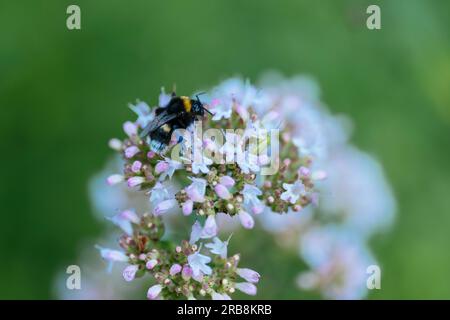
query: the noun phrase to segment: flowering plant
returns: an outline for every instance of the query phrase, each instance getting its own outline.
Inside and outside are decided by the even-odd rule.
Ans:
[[[365,267],[374,261],[363,244],[372,232],[388,224],[394,210],[394,202],[377,163],[355,151],[347,143],[346,121],[331,115],[318,103],[314,85],[302,78],[289,81],[276,81],[277,85],[264,84],[262,91],[239,79],[230,79],[209,91],[204,104],[214,116],[198,120],[186,130],[175,130],[168,148],[164,153],[154,152],[150,138],[140,136],[140,132],[155,118],[155,109],[142,102],[129,106],[137,115],[137,120],[124,122],[125,140],[113,139],[108,144],[121,155],[121,171],[108,175],[107,184],[121,188],[121,193],[109,198],[121,198],[126,189],[127,201],[121,204],[122,211],[109,219],[125,233],[119,239],[120,251],[98,247],[103,258],[111,262],[126,262],[122,277],[128,282],[150,273],[153,279],[147,294],[148,299],[196,299],[200,298],[229,299],[236,289],[255,296],[260,275],[251,269],[237,267],[241,259],[239,254],[228,256],[228,244],[231,240],[230,234],[221,239],[219,234],[236,228],[235,220],[246,229],[253,229],[258,219],[262,226],[281,240],[281,246],[287,246],[298,238],[300,255],[312,270],[301,273],[297,281],[300,288],[319,290],[327,298],[356,298],[365,295]],[[167,217],[177,213],[192,225],[189,238],[176,243],[165,231],[174,223]],[[139,205],[131,200],[133,194],[146,198],[151,207],[142,211],[130,209]],[[367,191],[368,198],[349,198],[347,190],[351,192],[358,181],[361,191]],[[165,107],[172,98],[162,90],[157,107]],[[346,171],[349,164],[355,170]]]

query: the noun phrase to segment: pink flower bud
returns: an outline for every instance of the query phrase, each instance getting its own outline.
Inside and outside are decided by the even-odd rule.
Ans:
[[[255,285],[251,283],[246,282],[244,283],[237,283],[235,284],[235,288],[249,295],[256,295],[257,291],[257,289]]]
[[[160,174],[168,170],[169,168],[169,163],[168,163],[164,161],[160,161],[156,164],[155,168],[155,172],[158,174]]]
[[[147,154],[147,158],[151,159],[157,154],[153,151],[149,151]]]
[[[187,216],[191,214],[193,210],[193,201],[191,200],[187,200],[182,206],[182,210],[184,215]]]
[[[185,281],[189,280],[190,278],[191,276],[192,278],[193,272],[192,268],[188,265],[184,265],[182,271],[182,276]]]
[[[126,210],[120,213],[120,217],[127,220],[133,222],[131,223],[139,224],[140,220],[139,216],[133,211],[131,210]]]
[[[157,298],[160,293],[162,289],[162,286],[158,284],[151,287],[150,287],[147,293],[147,297],[149,300],[153,300]]]
[[[119,139],[115,138],[114,138],[109,140],[108,145],[110,148],[117,151],[121,151],[122,147],[122,143]]]
[[[236,272],[239,276],[247,281],[252,283],[256,283],[259,282],[260,275],[259,274],[259,273],[253,270],[246,268],[238,268],[237,267]]]
[[[139,161],[134,161],[132,165],[131,170],[135,173],[139,173],[142,167],[142,163]]]
[[[125,281],[129,282],[133,280],[134,280],[136,272],[138,271],[139,267],[140,266],[134,265],[128,265],[123,271],[123,277],[125,280]]]
[[[299,176],[302,177],[308,177],[310,175],[310,171],[307,167],[301,166],[298,171]]]
[[[228,176],[223,176],[219,179],[219,183],[222,185],[223,185],[228,188],[234,186],[235,184],[235,180],[232,178]]]
[[[228,190],[225,186],[221,184],[217,184],[214,188],[215,191],[218,196],[223,199],[227,200],[231,198],[232,196]]]
[[[132,177],[127,180],[127,183],[130,188],[135,187],[145,182],[145,178],[143,177]]]
[[[124,181],[124,177],[122,175],[118,174],[113,174],[115,175],[112,175],[107,178],[107,182],[109,186],[115,185],[123,181]]]
[[[247,212],[242,210],[242,211],[239,212],[239,218],[241,223],[244,228],[248,229],[252,229],[254,226],[254,219]]]
[[[146,267],[148,270],[152,270],[157,264],[158,263],[156,259],[152,259],[150,260],[146,263]]]
[[[124,152],[126,158],[131,158],[135,156],[140,151],[138,147],[136,146],[131,146],[127,148],[126,148]]]
[[[172,265],[169,272],[171,276],[173,276],[180,272],[182,270],[182,266],[178,264],[173,264],[175,265]]]

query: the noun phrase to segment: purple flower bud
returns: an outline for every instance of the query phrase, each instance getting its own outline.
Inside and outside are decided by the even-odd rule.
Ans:
[[[187,216],[191,214],[193,210],[193,201],[191,200],[187,200],[182,206],[182,210],[184,215]]]
[[[156,164],[155,168],[155,172],[158,174],[160,174],[168,170],[169,168],[169,163],[168,163],[164,161],[160,161]]]
[[[215,191],[218,196],[223,199],[227,200],[231,198],[232,196],[228,190],[225,186],[221,184],[217,184],[214,188]]]
[[[154,209],[154,215],[157,216],[158,216],[165,213],[166,212],[177,204],[177,201],[174,199],[170,199],[160,202]]]
[[[134,135],[137,135],[137,126],[133,123],[129,121],[128,121],[123,124],[123,129],[126,134],[130,137]]]
[[[124,181],[124,176],[123,176],[119,174],[113,174],[107,178],[107,181],[108,185],[112,186],[117,184],[123,181]]]
[[[123,277],[125,280],[125,281],[129,282],[133,280],[134,280],[136,272],[138,271],[139,267],[140,266],[134,265],[128,265],[123,271]]]
[[[193,275],[193,271],[191,267],[188,265],[184,265],[182,271],[182,276],[185,281],[189,280],[192,276]]]
[[[131,169],[134,173],[139,173],[142,167],[142,162],[141,162],[137,160],[133,162]]]
[[[223,176],[219,179],[219,183],[224,186],[229,188],[230,187],[234,186],[235,182],[235,181],[232,177],[228,176]]]
[[[157,264],[158,263],[156,259],[152,259],[150,260],[146,263],[146,267],[148,270],[152,270]]]
[[[178,264],[173,264],[175,265],[172,265],[169,272],[171,276],[173,276],[180,272],[182,270],[182,266]]]
[[[135,187],[145,182],[145,178],[144,177],[140,177],[136,176],[138,177],[132,177],[127,180],[128,185],[130,188]]]
[[[149,151],[147,154],[147,158],[151,159],[157,154],[153,151]]]
[[[259,282],[260,274],[257,272],[248,268],[237,268],[236,271],[237,274],[248,282],[255,283]]]
[[[244,228],[248,229],[252,229],[254,226],[254,219],[245,211],[241,210],[239,213],[239,218],[241,223]]]
[[[298,171],[298,173],[300,176],[301,177],[308,177],[310,175],[310,171],[307,167],[301,166]]]
[[[131,158],[135,156],[140,151],[138,147],[136,146],[131,146],[127,148],[126,148],[124,152],[126,158]]]
[[[150,287],[147,293],[147,297],[149,300],[153,300],[157,298],[160,293],[162,289],[162,286],[158,284],[151,287]]]
[[[243,283],[237,283],[235,284],[235,288],[249,295],[256,295],[257,291],[257,289],[255,285],[251,283],[245,282]]]
[[[111,149],[118,151],[120,151],[122,148],[122,143],[119,139],[115,138],[109,140],[108,145]]]

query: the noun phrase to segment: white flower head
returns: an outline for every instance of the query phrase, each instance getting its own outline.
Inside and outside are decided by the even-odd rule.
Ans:
[[[306,195],[306,192],[305,187],[302,182],[299,180],[294,183],[295,184],[289,184],[285,183],[284,182],[283,187],[286,191],[282,193],[280,197],[282,200],[290,202],[292,204],[296,203],[300,196],[302,196]]]
[[[211,275],[212,271],[211,267],[207,265],[211,260],[211,258],[207,256],[200,254],[200,251],[201,247],[200,247],[197,252],[194,253],[188,256],[188,263],[191,268],[192,268],[193,276],[197,277],[203,274],[207,275]]]
[[[214,237],[212,243],[209,243],[204,246],[209,249],[210,249],[210,252],[214,254],[219,255],[221,258],[226,259],[227,257],[227,249],[229,241],[231,237],[231,236],[225,241],[221,241],[218,237]]]

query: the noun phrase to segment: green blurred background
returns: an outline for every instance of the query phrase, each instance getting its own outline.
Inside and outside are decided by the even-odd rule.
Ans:
[[[381,160],[399,203],[397,220],[393,230],[374,239],[371,244],[383,268],[382,290],[370,293],[369,298],[450,298],[450,2],[443,0],[342,1],[228,0],[158,1],[136,0],[10,1],[0,3],[0,136],[2,144],[0,250],[0,298],[56,298],[52,287],[55,275],[64,271],[66,266],[77,262],[80,246],[87,239],[96,239],[105,227],[94,218],[87,191],[88,179],[101,168],[113,153],[107,147],[108,138],[122,135],[121,123],[132,116],[126,104],[139,98],[154,105],[161,86],[170,87],[175,81],[179,91],[189,94],[199,88],[208,88],[228,76],[243,75],[254,81],[266,70],[275,69],[289,76],[304,72],[316,78],[323,91],[323,100],[333,112],[349,114],[355,123],[354,144]],[[290,281],[298,272],[300,263],[294,253],[267,259],[265,268],[279,267],[280,279],[269,279],[260,289],[260,297],[295,298],[304,297]],[[82,30],[69,32],[66,27],[66,9],[69,4],[79,4],[82,15]],[[369,4],[381,5],[382,30],[371,31],[366,28],[366,9]],[[251,239],[258,250],[276,247],[269,239]]]

